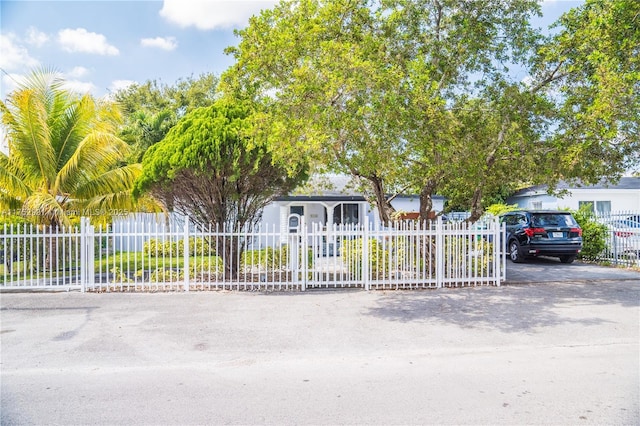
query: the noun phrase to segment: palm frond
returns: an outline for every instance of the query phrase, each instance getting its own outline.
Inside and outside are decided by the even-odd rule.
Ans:
[[[88,200],[93,199],[102,195],[131,191],[134,185],[135,180],[140,176],[142,169],[140,164],[133,164],[110,170],[85,182],[74,191],[75,198],[79,199]]]
[[[10,105],[8,109],[13,118],[6,120],[11,126],[7,132],[10,154],[20,158],[20,167],[28,179],[35,181],[40,181],[44,186],[55,179],[55,156],[51,145],[45,105],[38,97],[36,91],[25,89],[14,93],[9,98]]]
[[[128,154],[130,149],[126,143],[111,133],[106,133],[93,131],[83,139],[74,153],[63,167],[59,170],[56,180],[55,185],[61,192],[70,193],[75,193],[77,188],[92,180],[122,163]]]
[[[12,166],[9,158],[4,153],[0,153],[0,185],[5,196],[11,197],[20,200],[26,199],[32,192],[30,188],[24,183],[23,178],[20,173],[16,173],[16,169]]]
[[[35,223],[57,226],[69,226],[70,222],[64,208],[55,197],[47,192],[38,191],[31,194],[24,202],[23,207],[23,211],[28,220]]]

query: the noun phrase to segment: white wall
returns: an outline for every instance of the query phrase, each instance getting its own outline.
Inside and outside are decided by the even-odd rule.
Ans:
[[[584,189],[573,189],[570,194],[558,200],[558,207],[563,208],[578,209],[580,201],[594,202],[601,201],[611,201],[611,212],[626,211],[640,211],[640,190],[624,189],[625,190],[607,189],[594,190]]]

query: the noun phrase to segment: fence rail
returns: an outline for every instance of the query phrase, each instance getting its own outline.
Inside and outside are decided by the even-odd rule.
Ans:
[[[276,227],[260,229],[253,232],[211,228],[198,228],[186,221],[183,226],[148,223],[143,228],[122,226],[116,230],[92,227],[84,217],[79,228],[56,230],[31,226],[5,226],[0,239],[0,289],[51,288],[78,289],[87,291],[288,290],[300,290],[320,288],[404,289],[488,285],[499,285],[505,278],[505,262],[500,241],[505,230],[496,220],[478,224],[436,222],[424,227],[415,222],[399,222],[390,227],[376,227],[371,224],[322,227],[318,224],[308,227],[303,223],[293,232],[284,234]]]
[[[596,220],[605,226],[605,249],[598,255],[597,260],[602,261],[609,262],[616,265],[629,266],[640,266],[640,211],[622,211],[618,212],[598,212],[596,216]]]

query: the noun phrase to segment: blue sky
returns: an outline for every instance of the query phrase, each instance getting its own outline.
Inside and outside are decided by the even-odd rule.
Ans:
[[[223,53],[224,48],[238,42],[232,29],[246,26],[249,16],[275,4],[272,0],[204,0],[124,1],[62,1],[0,0],[0,98],[5,99],[7,94],[16,87],[16,82],[35,67],[48,67],[62,73],[71,88],[84,92],[88,91],[97,96],[103,96],[133,82],[142,82],[153,79],[172,84],[180,78],[199,75],[206,72],[221,73],[232,63],[232,58]],[[543,2],[544,18],[533,22],[536,26],[545,27],[554,21],[564,12],[583,3],[575,0],[553,0]]]

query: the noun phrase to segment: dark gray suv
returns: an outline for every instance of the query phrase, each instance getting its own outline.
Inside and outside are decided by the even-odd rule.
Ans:
[[[506,225],[506,245],[508,254],[511,260],[516,263],[523,262],[527,257],[546,256],[558,257],[562,263],[572,263],[582,248],[582,230],[571,214],[565,211],[548,211],[520,210],[506,213],[500,216],[500,221]]]

